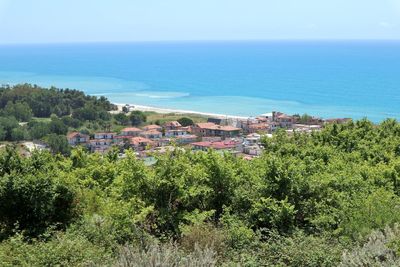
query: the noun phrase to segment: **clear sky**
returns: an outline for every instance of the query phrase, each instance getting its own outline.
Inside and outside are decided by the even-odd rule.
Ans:
[[[88,42],[187,40],[238,40],[261,39],[400,39],[400,0],[0,0],[0,43],[38,43],[61,42]]]

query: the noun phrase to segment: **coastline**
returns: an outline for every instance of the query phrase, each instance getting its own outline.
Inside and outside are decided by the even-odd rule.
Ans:
[[[193,114],[205,116],[222,119],[227,119],[246,120],[250,118],[251,117],[241,116],[229,115],[204,112],[200,112],[196,111],[188,110],[173,109],[167,108],[161,108],[152,106],[138,105],[130,103],[127,105],[130,105],[132,110],[136,110],[145,112],[146,111],[154,112],[162,114],[174,113],[177,114]],[[116,103],[112,103],[118,107],[118,112],[122,112],[122,108],[127,104]]]

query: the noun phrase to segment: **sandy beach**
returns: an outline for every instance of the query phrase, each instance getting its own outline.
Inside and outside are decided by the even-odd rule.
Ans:
[[[247,119],[250,117],[240,116],[230,115],[201,112],[194,111],[188,110],[183,110],[175,109],[163,108],[148,106],[132,104],[128,104],[132,110],[146,111],[150,111],[162,114],[174,113],[177,114],[194,114],[206,116],[215,118],[230,119]],[[118,112],[122,112],[122,108],[127,104],[116,103],[112,103],[118,106]]]

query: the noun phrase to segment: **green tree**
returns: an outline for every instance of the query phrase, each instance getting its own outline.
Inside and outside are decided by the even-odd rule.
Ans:
[[[183,127],[192,126],[194,123],[192,119],[185,117],[181,117],[183,118],[178,119],[178,121]]]
[[[129,121],[129,117],[127,116],[123,113],[119,113],[114,115],[114,119],[116,120],[118,124],[123,125],[128,125]]]
[[[49,123],[40,122],[36,122],[34,123],[29,125],[29,131],[32,138],[33,139],[41,139],[45,136],[50,133],[50,130]]]
[[[0,141],[4,141],[6,137],[7,132],[6,131],[3,126],[0,126]]]
[[[49,124],[49,128],[50,132],[59,135],[66,135],[68,131],[68,127],[64,124],[62,120],[58,119],[57,117],[53,117],[51,120],[51,122]]]
[[[147,116],[141,111],[132,111],[129,117],[130,120],[132,125],[134,126],[138,126],[147,121]]]
[[[70,155],[71,149],[66,138],[66,136],[62,135],[52,134],[50,134],[46,136],[45,140],[46,142],[49,146],[51,150],[54,154],[58,154],[59,153],[63,155]]]
[[[0,117],[0,124],[4,130],[5,135],[4,139],[7,140],[11,140],[11,138],[12,130],[19,127],[18,121],[13,117]]]
[[[11,140],[14,141],[19,141],[26,140],[28,138],[27,133],[25,129],[21,127],[16,127],[18,128],[14,128],[11,133]]]
[[[17,120],[22,121],[29,121],[32,117],[32,111],[30,107],[27,103],[23,102],[20,102],[14,103],[10,101],[9,101],[6,106],[4,110],[4,111],[7,116],[14,116]]]
[[[20,230],[24,230],[26,235],[31,236],[37,236],[46,231],[48,227],[52,225],[63,228],[75,217],[75,192],[65,183],[61,180],[56,178],[56,173],[50,170],[36,172],[34,168],[24,169],[19,172],[13,171],[3,176],[0,180],[0,222],[2,226],[2,233],[7,235],[11,234],[12,230],[16,227]],[[45,159],[49,165],[49,157],[39,154],[34,156],[31,163],[29,159],[23,161],[28,165]]]

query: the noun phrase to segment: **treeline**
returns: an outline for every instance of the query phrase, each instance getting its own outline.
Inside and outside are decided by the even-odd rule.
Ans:
[[[53,87],[49,89],[42,88],[35,85],[25,84],[12,86],[6,86],[0,87],[0,141],[42,140],[49,144],[53,151],[65,154],[69,154],[69,148],[65,136],[70,128],[78,129],[89,123],[96,128],[108,127],[112,118],[109,111],[117,108],[104,97],[99,97],[89,96],[80,91],[67,89],[58,89]]]
[[[17,108],[13,115],[18,119],[26,120],[27,113],[29,113],[33,116],[41,118],[47,118],[54,114],[60,117],[75,114],[74,116],[83,120],[96,119],[107,115],[102,114],[106,111],[116,109],[116,107],[107,100],[104,96],[99,97],[85,95],[82,91],[67,89],[58,89],[54,87],[47,89],[35,85],[25,84],[11,86],[4,86],[0,87],[0,109],[4,109],[7,111],[7,105],[11,105],[22,104],[21,108]],[[8,110],[12,112],[12,108]],[[22,110],[22,114],[18,112]]]
[[[164,155],[155,155],[157,160],[153,166],[147,166],[128,151],[126,158],[118,159],[117,151],[111,151],[107,155],[89,154],[79,149],[73,150],[70,157],[53,156],[45,152],[35,153],[29,158],[21,158],[11,146],[0,154],[0,266],[85,266],[89,265],[112,266],[149,266],[156,261],[165,266],[215,266],[400,266],[400,232],[397,225],[400,221],[400,124],[393,120],[386,120],[377,126],[366,120],[340,125],[329,125],[319,133],[289,135],[279,131],[273,138],[264,140],[265,152],[260,158],[247,161],[229,154],[222,155],[216,152],[194,152],[177,149]]]

